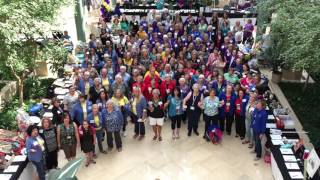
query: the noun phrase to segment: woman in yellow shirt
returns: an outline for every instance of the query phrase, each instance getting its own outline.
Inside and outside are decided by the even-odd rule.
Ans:
[[[130,103],[127,97],[123,95],[123,94],[120,89],[117,89],[114,94],[114,95],[111,99],[114,104],[120,109],[122,113],[124,118],[123,129],[123,135],[125,138],[126,134],[126,130],[127,120],[128,114],[130,110]]]

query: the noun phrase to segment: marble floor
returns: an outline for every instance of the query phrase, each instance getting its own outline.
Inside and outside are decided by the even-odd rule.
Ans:
[[[215,145],[208,143],[200,136],[195,136],[187,137],[186,125],[182,125],[181,139],[174,141],[171,137],[170,121],[166,121],[163,130],[163,141],[161,142],[152,140],[153,134],[150,126],[147,124],[146,137],[140,141],[132,139],[133,133],[133,124],[128,124],[128,136],[123,139],[123,151],[119,153],[115,150],[106,154],[98,154],[97,164],[85,167],[83,163],[77,175],[80,180],[98,179],[119,180],[177,180],[181,179],[186,180],[204,180],[208,179],[227,180],[272,180],[271,167],[262,160],[257,162],[253,161],[254,156],[247,147],[247,145],[242,145],[239,138],[235,138],[233,134],[230,136],[225,135],[221,144]],[[65,162],[63,152],[59,151],[59,158],[60,168]],[[203,134],[204,124],[202,120],[199,125],[199,132]],[[79,150],[77,156],[83,155]],[[104,148],[106,148],[106,142],[104,142]]]

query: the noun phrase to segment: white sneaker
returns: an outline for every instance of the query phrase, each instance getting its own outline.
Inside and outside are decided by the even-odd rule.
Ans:
[[[123,137],[126,137],[127,135],[126,131],[123,131],[122,133]]]

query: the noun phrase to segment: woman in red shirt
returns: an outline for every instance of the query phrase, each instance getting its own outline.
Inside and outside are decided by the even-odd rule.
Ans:
[[[235,116],[236,132],[236,136],[234,137],[239,137],[240,135],[241,140],[243,140],[245,136],[246,129],[245,128],[245,113],[247,104],[249,100],[249,96],[246,94],[245,94],[244,90],[240,88],[238,91],[238,95],[236,100],[235,101]]]

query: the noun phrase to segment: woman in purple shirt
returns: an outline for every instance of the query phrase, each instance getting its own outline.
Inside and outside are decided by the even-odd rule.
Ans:
[[[246,25],[245,23],[244,32],[243,41],[245,42],[246,40],[251,38],[252,37],[252,33],[254,29],[254,27],[252,23],[252,20],[250,19],[249,18]]]

